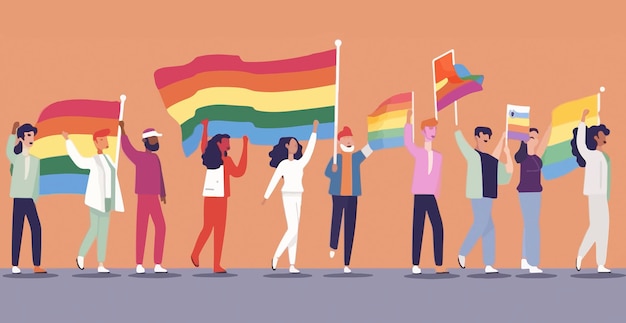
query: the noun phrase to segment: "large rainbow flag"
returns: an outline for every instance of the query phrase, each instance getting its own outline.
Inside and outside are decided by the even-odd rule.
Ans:
[[[368,127],[368,141],[371,146],[379,149],[400,147],[404,147],[404,127],[406,123],[407,112],[413,109],[413,92],[407,92],[394,95],[382,102],[374,112],[369,115],[367,119]]]
[[[586,119],[587,126],[597,125],[599,122],[599,94],[597,94],[564,103],[555,108],[552,113],[552,126],[551,135],[545,152],[542,158],[543,162],[543,167],[542,171],[545,179],[550,180],[566,175],[579,167],[574,156],[573,156],[570,142],[573,138],[573,129],[577,128],[579,122],[584,109],[589,109],[589,113]]]
[[[227,55],[210,55],[198,57],[187,65],[161,68],[154,73],[155,82],[168,113],[181,126],[184,154],[189,157],[198,147],[204,130],[201,121],[209,119],[208,135],[212,136],[218,133],[226,133],[236,139],[248,134],[251,143],[261,145],[275,145],[280,137],[290,136],[305,140],[309,138],[313,121],[319,120],[318,139],[329,139],[334,138],[336,75],[336,49],[300,57],[274,61],[252,62],[243,61],[239,56]]]
[[[109,149],[105,151],[113,160],[117,162],[118,130],[118,122],[121,110],[119,101],[77,100],[68,100],[51,104],[42,111],[36,124],[38,130],[35,143],[31,150],[31,154],[41,159],[40,170],[40,195],[61,194],[85,194],[89,171],[78,168],[71,160],[67,153],[65,141],[61,134],[64,130],[69,133],[69,137],[82,155],[86,157],[95,155],[97,152],[93,142],[92,134],[99,130],[108,128],[111,132],[109,138]]]
[[[441,110],[452,103],[469,94],[483,90],[482,85],[484,78],[482,75],[472,75],[464,65],[460,64],[454,64],[454,51],[452,50],[433,60],[433,68],[435,88],[436,104],[437,111]]]

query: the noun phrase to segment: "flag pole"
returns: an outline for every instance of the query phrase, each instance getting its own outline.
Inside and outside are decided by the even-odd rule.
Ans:
[[[433,82],[433,90],[434,106],[435,118],[438,122],[438,118],[437,99],[437,88],[435,70],[435,62],[437,58],[435,58],[432,62]]]
[[[121,128],[118,123],[118,125],[117,142],[115,160],[115,167],[117,170],[119,163],[119,157],[121,142]],[[126,98],[126,95],[122,94],[120,96],[120,108],[119,121],[123,120],[124,111],[124,107]]]
[[[415,137],[414,139],[415,133],[414,129],[415,127],[415,120],[414,103],[414,91],[411,92],[412,98],[412,121],[411,119],[412,125],[412,138],[413,144],[415,141]]]
[[[600,93],[597,94],[597,105],[598,109],[597,113],[598,125],[601,124],[600,118],[601,102],[601,93],[603,93],[605,92],[605,88],[606,87],[602,86],[600,88]]]
[[[454,108],[455,122],[455,126],[458,126],[458,107],[457,100],[455,100],[454,103]],[[454,49],[451,50],[452,54],[452,63],[454,67],[455,61],[455,54]]]
[[[506,110],[505,127],[505,146],[508,147],[508,132],[509,124],[508,122],[509,118],[509,114],[510,110],[508,104]]]
[[[333,164],[337,165],[337,142],[336,142],[338,134],[338,130],[339,94],[339,86],[340,64],[340,46],[342,45],[342,41],[339,39],[335,40],[336,52],[336,59],[335,92],[335,96],[334,119],[334,136],[333,140],[334,144]]]

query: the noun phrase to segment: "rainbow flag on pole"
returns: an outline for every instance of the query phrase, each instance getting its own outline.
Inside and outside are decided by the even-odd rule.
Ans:
[[[436,111],[440,111],[452,103],[469,94],[483,90],[482,85],[484,78],[482,75],[472,75],[464,65],[460,64],[455,64],[454,54],[454,50],[451,50],[433,60],[433,68]]]
[[[154,73],[154,79],[168,113],[181,126],[184,154],[189,157],[198,147],[204,130],[202,123],[205,118],[209,120],[208,135],[212,136],[218,133],[226,133],[236,139],[248,134],[251,144],[264,145],[275,145],[280,137],[292,136],[304,141],[309,138],[313,121],[319,120],[318,139],[334,139],[335,129],[337,77],[336,73],[337,57],[337,50],[330,50],[306,56],[274,61],[252,62],[243,61],[239,56],[227,55],[210,55],[198,57],[187,65],[161,68]]]
[[[577,128],[579,122],[584,109],[589,109],[589,113],[586,119],[586,126],[599,125],[600,94],[598,94],[567,102],[556,107],[552,113],[552,129],[550,138],[545,152],[542,158],[543,162],[543,167],[542,171],[545,179],[549,180],[561,177],[571,172],[579,167],[574,156],[573,156],[570,143],[573,138],[573,129]]]
[[[368,127],[368,141],[371,146],[380,149],[402,147],[404,146],[404,127],[406,123],[407,112],[413,109],[413,92],[407,92],[394,95],[382,102],[374,112],[369,115],[367,119]]]
[[[81,154],[86,157],[95,155],[97,152],[93,142],[93,133],[102,129],[108,129],[112,132],[109,137],[109,149],[105,152],[117,163],[119,152],[118,124],[121,114],[121,101],[75,100],[68,100],[51,104],[42,111],[36,124],[38,130],[35,143],[30,151],[32,155],[41,159],[40,166],[40,195],[61,194],[85,194],[89,171],[78,168],[71,160],[67,153],[65,141],[61,134],[64,130],[69,133],[71,139]]]
[[[522,106],[507,104],[507,139],[510,139],[522,141],[528,141],[529,137],[530,121],[529,117],[530,113],[530,106]]]

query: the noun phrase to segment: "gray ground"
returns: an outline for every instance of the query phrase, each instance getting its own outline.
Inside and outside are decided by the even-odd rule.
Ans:
[[[0,322],[321,322],[622,322],[626,321],[623,296],[626,284],[625,270],[616,270],[611,274],[598,274],[591,270],[576,272],[570,269],[550,269],[539,275],[529,275],[525,271],[501,269],[502,274],[484,275],[481,270],[453,269],[450,275],[425,274],[414,276],[406,269],[353,269],[354,274],[344,275],[340,269],[303,269],[300,275],[286,274],[286,270],[244,269],[233,269],[224,275],[216,275],[205,269],[170,269],[170,274],[138,276],[130,269],[114,269],[111,274],[96,274],[94,269],[65,269],[49,270],[50,274],[42,275],[27,274],[28,268],[23,268],[23,274],[13,276],[8,269],[2,269],[0,280]]]

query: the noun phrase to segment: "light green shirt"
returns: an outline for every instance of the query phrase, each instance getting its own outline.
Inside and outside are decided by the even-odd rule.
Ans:
[[[455,133],[455,138],[458,146],[467,162],[466,193],[466,197],[470,199],[479,199],[483,198],[482,167],[481,158],[478,152],[472,147],[469,144],[465,139],[461,131],[457,130]],[[498,161],[498,185],[507,185],[510,181],[513,174],[506,172],[506,167],[504,163]]]
[[[10,198],[32,198],[35,202],[39,196],[40,161],[38,158],[29,154],[28,173],[26,170],[26,157],[22,154],[16,155],[13,150],[17,137],[16,135],[10,135],[6,147],[6,154],[12,166],[12,174],[10,192]]]

